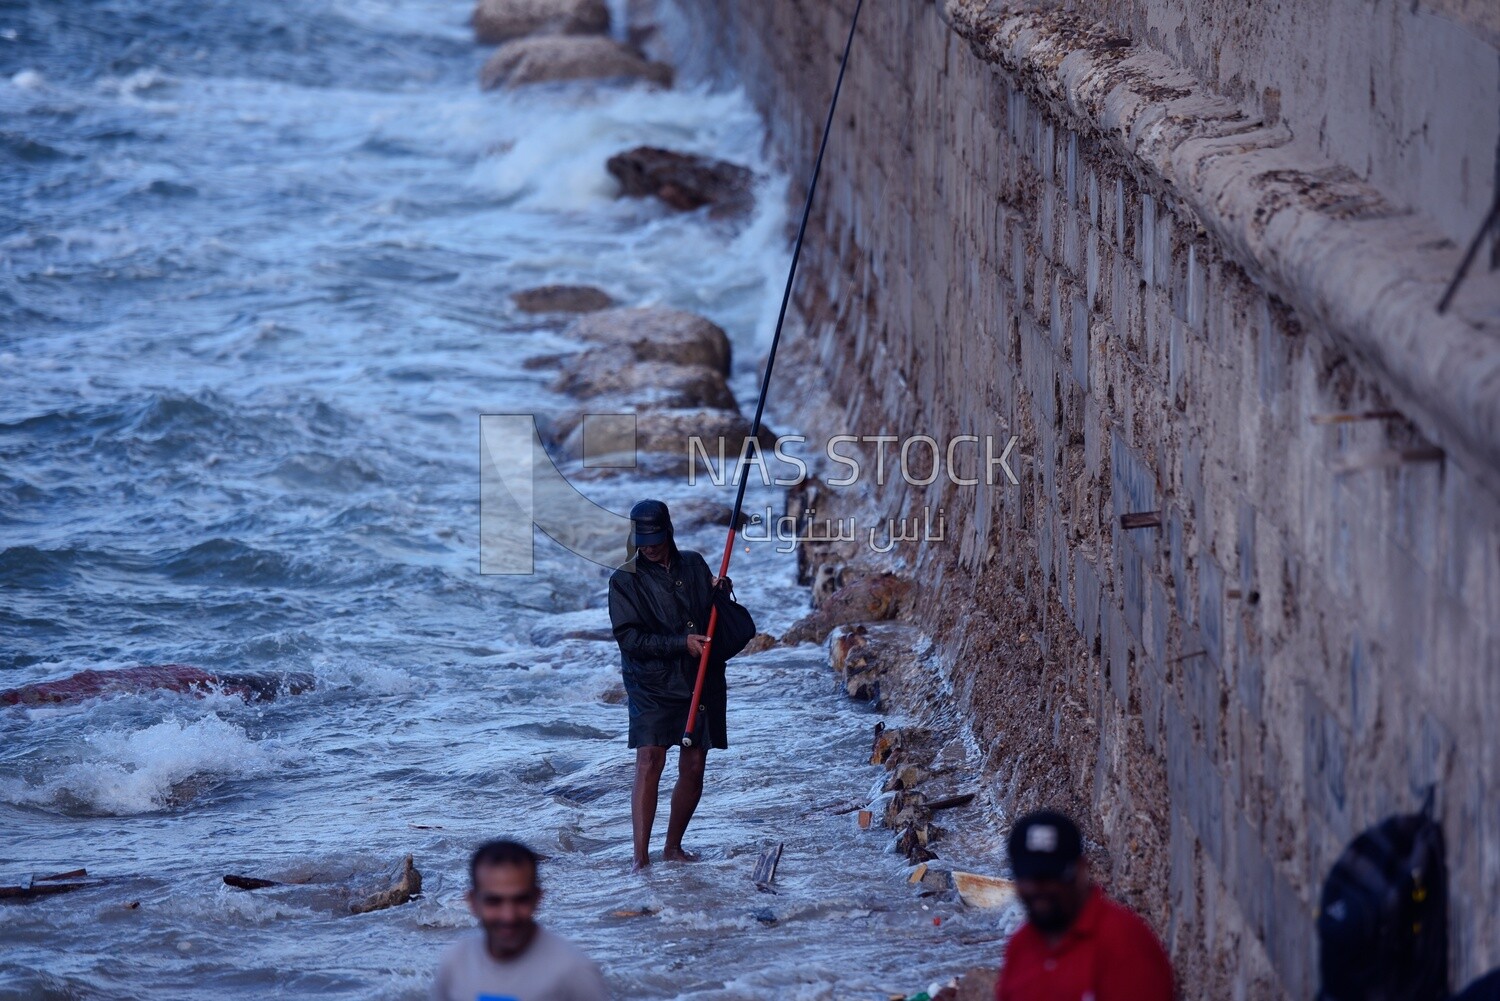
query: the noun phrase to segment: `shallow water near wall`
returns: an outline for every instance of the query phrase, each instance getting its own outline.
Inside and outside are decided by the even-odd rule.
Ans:
[[[413,998],[423,996],[437,954],[470,920],[462,902],[467,852],[486,836],[519,835],[547,854],[545,921],[586,946],[626,998],[886,998],[993,958],[1006,919],[918,899],[885,832],[863,832],[829,807],[870,797],[884,773],[867,765],[871,715],[834,697],[822,650],[808,645],[741,658],[731,672],[730,750],[711,755],[707,794],[688,841],[705,859],[630,876],[626,725],[603,601],[606,571],[540,541],[533,577],[479,575],[478,414],[546,411],[564,404],[522,360],[567,349],[556,328],[514,312],[507,293],[542,282],[594,283],[627,304],[659,303],[703,312],[736,342],[735,392],[751,401],[787,258],[780,178],[760,159],[761,125],[739,91],[558,90],[481,95],[462,2],[272,2],[248,10],[117,0],[84,7],[31,2],[5,8],[0,78],[0,689],[92,669],[181,662],[220,672],[312,673],[314,690],[266,703],[156,691],[39,708],[0,707],[0,878],[87,866],[106,886],[0,909],[0,998],[250,997]],[[761,211],[736,230],[614,196],[606,156],[647,142],[748,162],[765,176]],[[382,873],[409,852],[426,878],[423,897],[393,910],[352,917],[336,888],[238,892],[221,884],[226,872],[349,884]],[[766,544],[738,552],[732,576],[763,629],[779,633],[807,608],[791,557]],[[620,513],[642,494],[731,502],[727,486],[614,479],[588,483],[590,497]],[[749,874],[761,849],[785,841],[776,895],[756,893]],[[680,541],[717,559],[721,530],[698,527]],[[980,831],[966,845],[979,865],[992,845]],[[749,506],[780,503],[756,487]]]

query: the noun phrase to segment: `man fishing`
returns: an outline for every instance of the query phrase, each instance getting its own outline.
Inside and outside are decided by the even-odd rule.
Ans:
[[[700,553],[676,547],[668,506],[660,500],[643,500],[630,511],[632,557],[612,574],[609,584],[609,610],[614,634],[621,651],[622,674],[630,713],[628,746],[637,752],[632,800],[633,872],[650,864],[649,842],[658,803],[658,789],[668,747],[683,742],[700,660],[709,639],[706,632],[711,610],[718,602],[722,616],[729,600],[731,581],[714,577]],[[726,748],[727,689],[723,658],[712,655],[690,745],[680,747],[678,778],[672,794],[667,832],[662,854],[663,861],[695,861],[697,856],[683,849],[682,839],[701,796],[708,747]],[[715,649],[738,650],[721,645],[722,633],[714,639]]]

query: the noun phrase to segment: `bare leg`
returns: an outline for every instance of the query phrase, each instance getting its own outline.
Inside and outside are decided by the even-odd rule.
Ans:
[[[684,850],[681,843],[687,827],[699,802],[702,792],[707,751],[706,747],[682,748],[679,754],[679,775],[672,794],[668,828],[662,859],[670,861],[697,861],[697,856]]]
[[[632,871],[637,871],[650,864],[649,843],[657,807],[659,782],[666,758],[666,748],[658,746],[644,746],[637,748],[635,780],[632,793],[633,859]]]

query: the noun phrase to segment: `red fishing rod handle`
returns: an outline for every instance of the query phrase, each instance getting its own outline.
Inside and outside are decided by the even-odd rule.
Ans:
[[[701,704],[711,650],[711,645],[717,622],[718,614],[717,606],[712,603],[713,596],[711,591],[711,609],[706,632],[707,640],[704,644],[700,657],[695,686],[682,739],[682,747],[693,747],[692,735],[699,713],[704,710]],[[727,574],[736,535],[736,529],[732,523],[728,534],[718,577],[721,581]]]

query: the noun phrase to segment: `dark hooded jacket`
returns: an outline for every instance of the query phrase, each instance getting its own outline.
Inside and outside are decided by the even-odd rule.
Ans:
[[[622,675],[630,713],[629,746],[673,746],[681,742],[699,662],[688,653],[687,635],[706,633],[712,601],[712,572],[699,552],[678,549],[674,542],[668,567],[663,567],[638,555],[614,571],[609,581],[609,610],[614,634],[621,651]],[[702,701],[706,709],[694,739],[697,746],[727,747],[726,725],[727,691],[723,661],[711,660]]]

